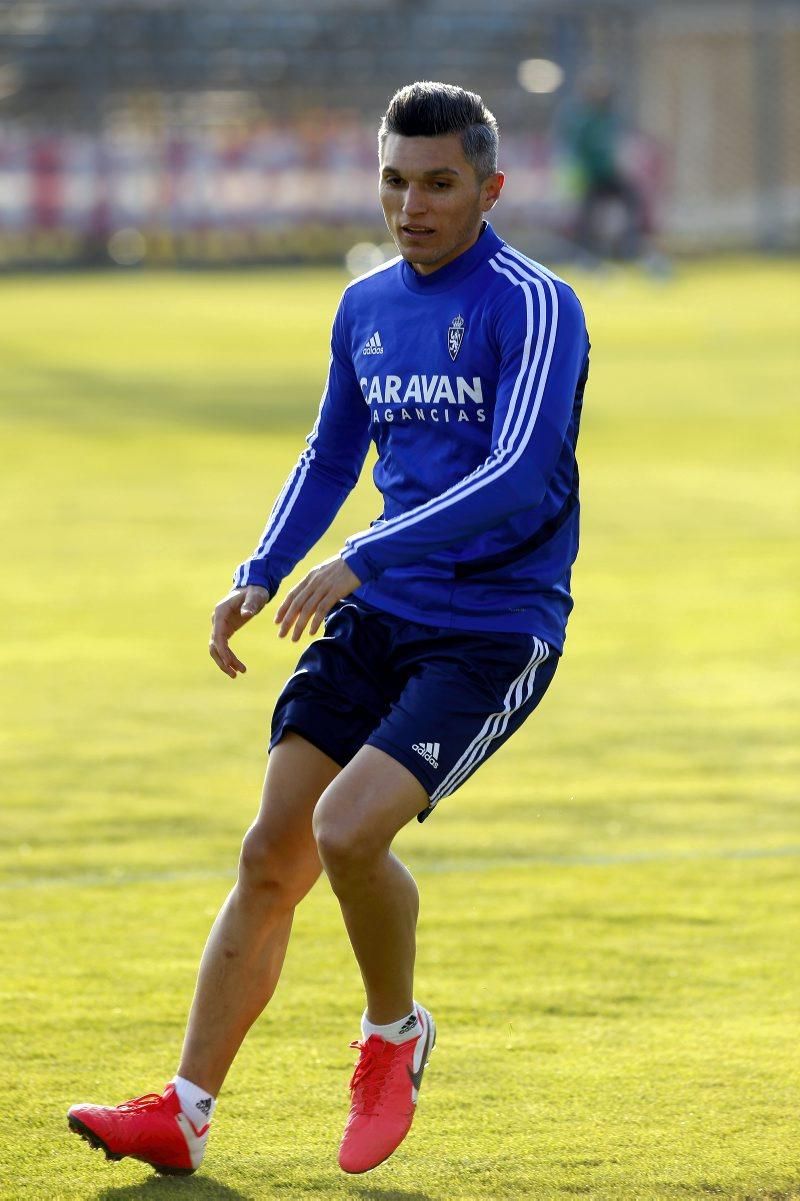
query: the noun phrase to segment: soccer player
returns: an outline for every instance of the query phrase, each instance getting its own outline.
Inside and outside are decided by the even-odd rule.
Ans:
[[[204,952],[178,1072],[164,1090],[112,1108],[78,1104],[69,1111],[70,1127],[114,1158],[133,1155],[164,1173],[192,1173],[202,1161],[217,1095],[245,1034],[270,1000],[281,970],[295,908],[324,870],[339,902],[367,995],[349,1113],[338,1155],[344,1172],[365,1172],[390,1156],[408,1132],[436,1030],[432,1015],[414,996],[415,931],[419,900],[414,879],[390,848],[396,833],[415,817],[423,821],[505,742],[537,706],[556,672],[570,608],[570,571],[578,545],[578,483],[575,448],[588,365],[588,341],[581,306],[567,284],[502,241],[484,219],[501,195],[497,124],[479,96],[454,86],[429,82],[407,85],[393,97],[379,130],[380,202],[400,256],[347,286],[334,319],[328,377],[316,423],[273,508],[257,549],[236,571],[233,590],[215,607],[210,652],[217,666],[234,680],[246,667],[230,647],[231,636],[264,609],[294,566],[319,540],[359,476],[371,439],[378,451],[375,479],[384,501],[382,515],[286,594],[275,613],[282,638],[324,629],[326,636],[310,643],[276,703],[261,807],[243,842],[238,878],[214,925]]]

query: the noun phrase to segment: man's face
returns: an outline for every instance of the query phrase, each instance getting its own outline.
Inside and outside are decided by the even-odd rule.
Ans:
[[[408,137],[390,133],[385,139],[380,156],[380,199],[387,226],[401,254],[421,274],[428,274],[447,264],[470,247],[479,236],[483,214],[494,206],[503,186],[504,176],[498,173],[481,182],[465,157],[459,134],[436,137]]]

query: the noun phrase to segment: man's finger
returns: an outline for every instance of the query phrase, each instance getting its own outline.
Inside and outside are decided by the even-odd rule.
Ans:
[[[299,641],[309,621],[313,616],[321,603],[324,603],[324,594],[312,593],[300,608],[295,619],[292,635],[292,641],[295,642]]]
[[[247,667],[239,660],[228,644],[227,640],[223,640],[222,644],[217,646],[218,652],[226,668],[232,669],[235,672],[245,672]]]
[[[310,616],[302,611],[298,615],[291,633],[291,641],[295,643],[298,642],[303,632]]]
[[[287,602],[291,599],[291,603],[281,606],[284,610],[278,637],[285,637],[303,610],[312,600],[314,593],[313,589],[294,589],[294,596],[287,597]]]
[[[328,596],[318,603],[316,610],[308,630],[310,636],[314,636],[317,632],[336,601],[339,598],[335,596]]]
[[[288,631],[293,625],[292,641],[298,641],[315,610],[318,602],[317,596],[313,593],[301,603],[295,606],[294,614],[287,617],[285,624]]]
[[[232,678],[236,678],[236,673],[233,669],[226,666],[218,650],[213,643],[209,643],[209,651],[212,658],[222,672]]]
[[[277,635],[282,639],[286,635],[293,619],[290,615],[294,612],[292,605],[288,605],[285,601],[275,618],[276,623],[280,620],[280,627]]]
[[[234,654],[229,645],[227,639],[224,635],[214,635],[210,641],[209,648],[211,655],[226,674],[233,674],[234,678],[237,673],[246,673],[246,665]]]
[[[279,606],[275,614],[274,619],[275,624],[279,624],[282,623],[288,608],[293,598],[294,593],[294,589],[286,595]]]
[[[313,594],[306,594],[297,596],[287,610],[283,619],[279,632],[279,637],[284,638],[291,630],[300,619],[303,612],[311,601]],[[293,634],[293,640],[296,641],[296,639]]]
[[[247,670],[246,665],[228,648],[225,659],[228,664],[236,670],[234,671],[244,674]]]
[[[275,623],[279,624],[284,622],[285,617],[297,598],[302,594],[309,582],[307,577],[289,591],[281,603],[275,615]]]

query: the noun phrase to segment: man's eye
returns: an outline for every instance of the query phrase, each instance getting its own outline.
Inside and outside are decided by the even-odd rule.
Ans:
[[[400,186],[403,182],[400,177],[385,177],[384,182],[388,185],[393,187]]]
[[[440,181],[435,181],[433,186],[437,190],[445,190],[449,189],[451,185],[448,181],[442,180],[438,180]]]

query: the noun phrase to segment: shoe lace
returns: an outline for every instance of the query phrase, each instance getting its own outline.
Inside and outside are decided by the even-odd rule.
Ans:
[[[360,1050],[360,1055],[350,1082],[353,1103],[360,1113],[369,1116],[374,1115],[380,1106],[387,1075],[392,1064],[393,1045],[386,1042],[379,1042],[373,1038],[364,1042],[354,1041],[349,1044],[351,1048]]]
[[[125,1102],[116,1107],[122,1111],[135,1111],[151,1107],[163,1102],[163,1097],[161,1094],[151,1093]]]

